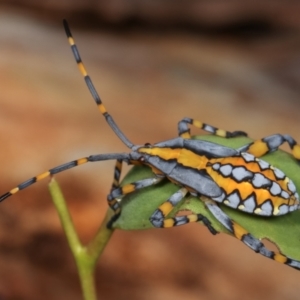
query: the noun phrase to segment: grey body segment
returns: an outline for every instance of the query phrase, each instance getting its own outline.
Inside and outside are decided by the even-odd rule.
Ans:
[[[154,147],[167,148],[182,148],[184,145],[184,139],[179,137],[166,141],[160,142],[153,145]]]
[[[237,208],[240,203],[241,199],[240,198],[240,194],[239,196],[238,192],[233,192],[233,193],[229,195],[224,203],[228,206],[232,207],[233,208]]]
[[[284,143],[285,140],[283,136],[279,134],[273,134],[275,135],[271,135],[264,138],[261,140],[268,144],[266,145],[270,148],[270,152],[276,150],[280,145]]]
[[[267,201],[262,205],[261,206],[261,211],[260,215],[267,216],[271,216],[273,211],[273,206],[271,201]]]
[[[226,229],[232,233],[234,233],[234,229],[233,228],[231,219],[213,202],[209,201],[204,201],[204,202],[206,206],[213,215]]]
[[[253,178],[252,183],[255,188],[261,188],[270,187],[272,185],[272,181],[264,176],[264,175],[259,173],[255,173]]]
[[[243,203],[244,207],[244,211],[249,213],[253,213],[254,210],[256,206],[256,203],[254,194],[250,195]]]
[[[185,139],[183,140],[184,148],[185,148],[199,155],[204,155],[209,158],[215,158],[228,157],[237,156],[240,154],[237,150],[213,143],[211,142],[199,140],[191,140]]]
[[[167,177],[176,181],[183,185],[191,188],[203,195],[209,197],[217,197],[221,195],[222,191],[218,185],[214,181],[204,170],[196,170],[184,167],[178,164],[172,171]]]
[[[247,181],[247,180],[252,178],[253,177],[253,173],[249,171],[243,166],[239,167],[235,167],[232,172],[232,175],[235,180],[236,181],[238,182]]]
[[[222,165],[219,169],[219,170],[222,175],[222,176],[227,177],[230,175],[231,175],[231,174],[233,167],[231,165],[227,164],[226,165]]]
[[[184,148],[189,150],[199,155],[204,155],[209,158],[219,158],[224,157],[237,156],[240,154],[237,150],[224,146],[216,144],[211,142],[199,140],[195,140],[185,139],[179,137],[174,139],[154,144],[153,146],[157,147],[166,148]]]
[[[166,161],[157,156],[150,156],[147,158],[147,162],[159,170],[161,170],[167,177],[171,173],[176,166],[177,165],[177,161],[175,160],[170,161]]]

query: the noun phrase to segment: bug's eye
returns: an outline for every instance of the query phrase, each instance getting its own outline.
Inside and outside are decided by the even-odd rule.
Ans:
[[[150,143],[145,143],[144,146],[148,148],[152,146],[151,145]]]
[[[140,162],[144,162],[145,160],[146,159],[142,156],[138,159]]]

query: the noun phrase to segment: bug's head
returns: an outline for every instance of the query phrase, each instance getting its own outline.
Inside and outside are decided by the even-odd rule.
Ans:
[[[149,158],[153,156],[152,152],[152,148],[153,146],[149,143],[145,143],[143,146],[139,145],[135,145],[131,148],[132,152],[130,154],[130,158],[134,161],[139,162],[143,164],[147,164],[149,162]]]

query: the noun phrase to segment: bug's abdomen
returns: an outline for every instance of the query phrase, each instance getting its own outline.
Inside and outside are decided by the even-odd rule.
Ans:
[[[230,207],[254,214],[265,216],[271,216],[282,215],[295,210],[299,208],[299,197],[294,184],[282,171],[248,153],[243,153],[238,157],[232,157],[211,159],[207,165],[207,172],[222,190],[222,195],[212,199],[218,202],[221,202]]]

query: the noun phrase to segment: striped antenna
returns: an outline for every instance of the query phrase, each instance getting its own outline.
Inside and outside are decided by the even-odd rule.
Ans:
[[[129,161],[129,154],[125,153],[112,153],[110,154],[100,154],[92,155],[75,160],[69,162],[58,166],[31,178],[23,182],[8,192],[0,196],[0,203],[7,198],[20,191],[43,179],[64,171],[78,166],[90,162],[94,162],[110,160]]]
[[[115,133],[120,139],[128,148],[133,148],[134,144],[130,142],[117,125],[110,114],[107,111],[101,100],[101,99],[96,90],[89,75],[88,75],[80,56],[78,49],[73,38],[68,24],[66,20],[63,20],[63,23],[66,34],[74,56],[80,72],[83,76],[87,86],[99,110],[106,120],[109,125]]]

